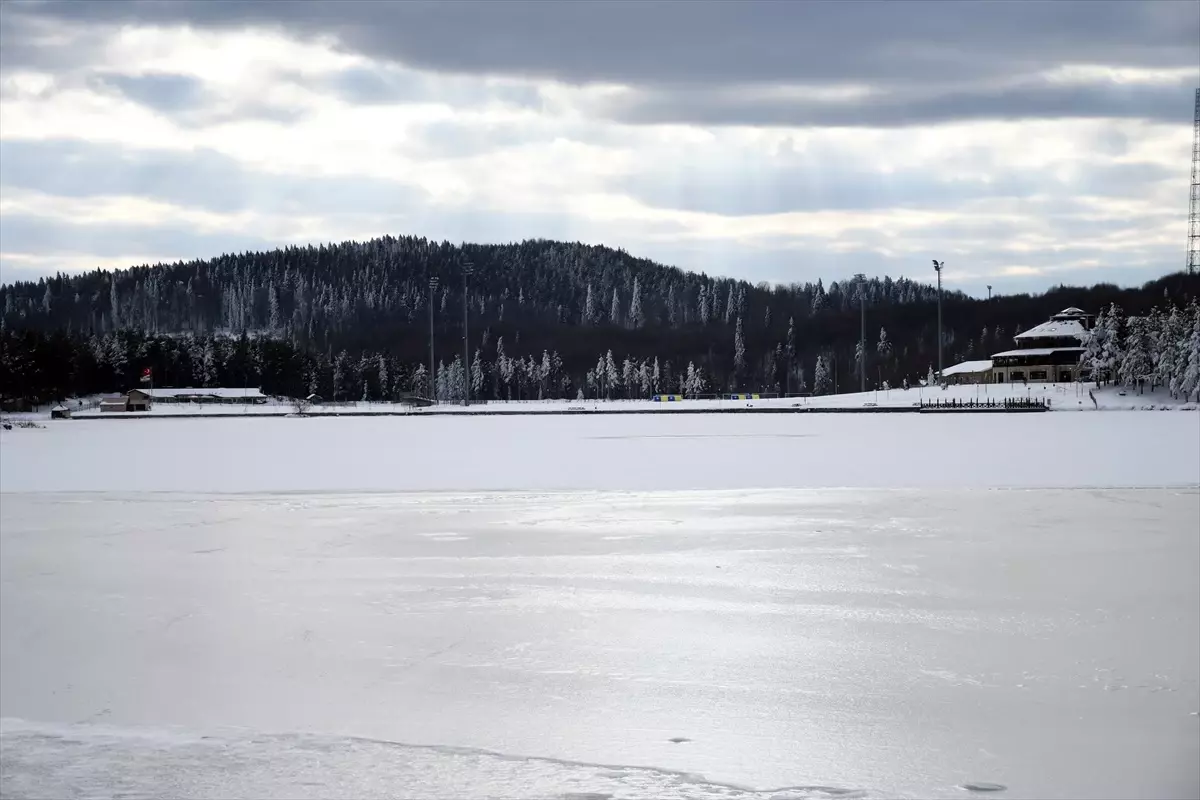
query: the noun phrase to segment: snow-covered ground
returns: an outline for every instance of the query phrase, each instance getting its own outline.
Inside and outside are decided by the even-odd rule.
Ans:
[[[648,399],[622,400],[534,400],[484,403],[467,406],[444,404],[424,409],[383,402],[364,402],[313,405],[307,411],[315,414],[486,413],[490,414],[583,411],[589,412],[680,411],[782,408],[812,410],[874,407],[885,408],[915,407],[925,400],[957,401],[962,402],[1028,398],[1049,400],[1051,410],[1146,410],[1169,409],[1196,410],[1198,404],[1173,398],[1164,390],[1142,393],[1117,387],[1096,388],[1090,384],[993,384],[959,385],[930,389],[920,387],[804,398],[771,398],[755,400],[691,399],[678,402],[658,402]],[[296,413],[297,407],[294,402],[275,399],[263,405],[174,403],[156,403],[149,411],[130,415],[135,417],[158,416],[286,415]],[[74,413],[76,417],[114,417],[112,413],[102,414],[97,407]],[[24,416],[28,418],[48,418],[48,412]],[[1096,404],[1088,395],[1094,393]]]
[[[1129,413],[1066,415],[778,415],[162,420],[133,424],[55,424],[0,433],[0,793],[7,797],[409,797],[698,798],[965,797],[965,784],[1003,784],[1006,798],[1195,798],[1200,790],[1200,414]]]
[[[880,415],[629,415],[416,418],[408,417],[143,420],[135,423],[49,422],[40,428],[0,431],[0,491],[274,491],[637,490],[844,487],[1043,487],[1172,486],[1200,484],[1200,413],[1125,412],[1120,414]]]

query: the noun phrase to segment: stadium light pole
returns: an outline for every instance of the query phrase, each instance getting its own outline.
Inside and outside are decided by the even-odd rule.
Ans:
[[[463,264],[463,336],[464,354],[463,367],[464,393],[463,406],[469,406],[471,385],[471,365],[469,350],[468,282],[473,273],[473,263],[467,259]]]
[[[988,298],[989,302],[990,302],[992,295],[992,285],[987,285],[988,294]]]
[[[429,385],[429,398],[432,403],[436,403],[435,364],[434,335],[434,295],[439,283],[439,279],[435,276],[430,278],[429,285],[429,306],[430,328],[430,362]]]
[[[859,361],[860,383],[860,393],[866,393],[866,364],[867,354],[866,335],[865,312],[865,276],[860,276],[859,286],[860,302],[860,347],[861,349]]]
[[[943,346],[942,323],[942,272],[944,265],[944,261],[933,260],[934,269],[937,273],[937,324],[938,346],[938,362],[939,366],[938,375],[938,382],[941,383],[943,379]]]

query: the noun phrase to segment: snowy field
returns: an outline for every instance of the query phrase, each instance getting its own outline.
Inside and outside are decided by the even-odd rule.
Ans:
[[[1068,415],[777,415],[161,420],[132,424],[64,423],[0,432],[0,795],[6,797],[172,797],[699,798],[970,797],[964,786],[1003,785],[999,798],[1200,797],[1200,414],[1128,412]]]

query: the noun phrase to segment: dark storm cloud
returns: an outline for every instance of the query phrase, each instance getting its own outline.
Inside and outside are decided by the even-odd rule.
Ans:
[[[303,177],[251,171],[232,159],[211,151],[138,150],[74,140],[44,141],[0,140],[0,187],[28,189],[63,197],[135,196],[221,213],[252,211],[265,214],[335,215],[400,213],[427,200],[425,191],[416,187],[382,179],[362,177]]]
[[[1194,66],[1200,15],[1195,3],[1152,0],[1018,3],[1010,0],[951,3],[940,0],[838,2],[721,2],[683,3],[672,0],[549,3],[538,0],[486,0],[382,2],[357,0],[323,3],[306,0],[169,0],[51,0],[18,7],[22,12],[82,22],[190,23],[202,27],[276,26],[307,34],[335,34],[350,49],[375,57],[446,71],[537,75],[577,81],[615,81],[635,83],[789,82],[874,79],[939,79],[953,68],[955,77],[995,75],[1065,63],[1097,63],[1148,66]]]
[[[276,0],[272,2],[193,0],[162,2],[106,0],[50,0],[9,9],[15,14],[87,24],[178,23],[217,28],[259,26],[284,29],[301,36],[333,34],[346,50],[439,72],[525,76],[584,83],[615,82],[650,91],[641,101],[613,112],[628,120],[764,121],[894,125],[966,117],[1144,116],[1167,119],[1174,94],[1107,86],[993,88],[1065,64],[1194,69],[1200,62],[1200,3],[1162,0],[946,2],[942,0],[835,2],[680,2],[673,0],[550,3],[541,0],[433,2],[407,2]],[[803,107],[783,99],[705,104],[686,88],[782,84],[809,85],[867,84],[897,93],[894,101],[872,99],[843,106]],[[363,100],[386,97],[397,88],[360,74],[344,77],[344,91]],[[950,78],[959,86],[931,96],[906,96],[905,87],[943,85]]]
[[[1185,122],[1191,113],[1193,88],[1187,80],[1172,85],[1124,86],[1113,84],[1054,84],[1046,82],[1021,84],[1010,87],[959,89],[937,93],[924,89],[900,89],[853,101],[756,98],[751,93],[651,90],[607,102],[599,112],[618,120],[631,123],[664,123],[682,121],[708,126],[739,125],[842,127],[866,127],[879,128],[958,121],[1045,118],[1133,118],[1164,122]]]

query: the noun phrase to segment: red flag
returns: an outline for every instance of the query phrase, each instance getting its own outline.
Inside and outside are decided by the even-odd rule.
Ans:
[[[143,371],[141,378],[141,382],[145,383],[149,383],[152,378],[152,370],[148,368]]]

